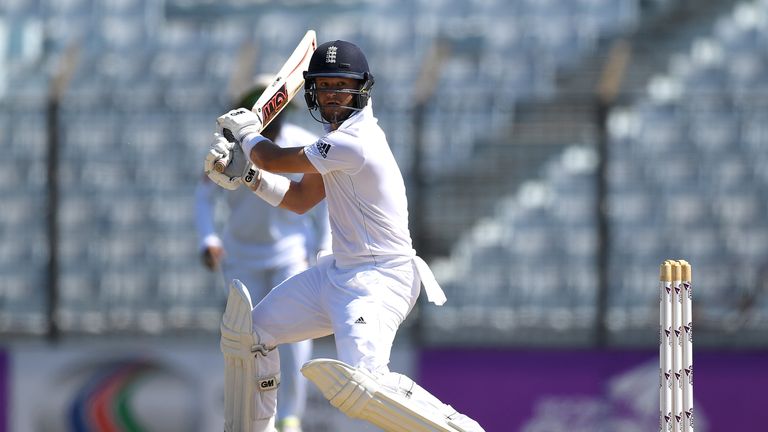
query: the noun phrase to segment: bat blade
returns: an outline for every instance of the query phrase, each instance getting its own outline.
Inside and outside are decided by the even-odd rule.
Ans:
[[[310,59],[317,46],[317,39],[315,30],[308,30],[291,55],[255,103],[251,110],[258,115],[262,123],[260,132],[269,125],[272,120],[288,105],[293,98],[302,88],[304,84],[303,72],[308,69]],[[221,174],[230,162],[227,157],[219,160],[214,164],[214,169]],[[231,131],[225,130],[224,135],[230,141],[235,141]]]

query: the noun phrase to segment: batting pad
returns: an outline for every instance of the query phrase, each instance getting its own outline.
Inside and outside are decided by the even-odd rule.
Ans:
[[[274,432],[274,417],[276,410],[276,391],[279,385],[279,356],[277,350],[269,350],[259,343],[259,337],[252,331],[252,305],[248,289],[236,278],[231,284],[225,312],[221,324],[221,350],[224,356],[225,368],[224,398],[225,402],[225,432]]]
[[[352,367],[340,361],[328,359],[317,359],[306,363],[301,370],[304,376],[314,383],[333,406],[351,417],[365,420],[389,432],[484,432],[481,426],[473,420],[457,412],[448,405],[444,404],[404,375],[391,373],[378,378],[366,370]]]

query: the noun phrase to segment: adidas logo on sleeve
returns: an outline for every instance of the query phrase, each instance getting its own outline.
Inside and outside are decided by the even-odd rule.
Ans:
[[[321,140],[318,140],[316,144],[316,148],[319,153],[324,159],[327,158],[327,155],[332,146],[331,145],[331,144],[325,141]]]

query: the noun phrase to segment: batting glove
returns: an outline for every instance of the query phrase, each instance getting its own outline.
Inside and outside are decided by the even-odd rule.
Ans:
[[[235,190],[242,184],[242,177],[248,169],[250,164],[248,162],[240,147],[237,143],[231,142],[219,134],[214,134],[215,140],[212,144],[205,159],[204,166],[204,171],[209,178],[216,184],[223,188],[230,190]],[[223,159],[228,160],[229,162],[223,172],[219,172],[214,169],[214,164],[218,161]]]
[[[262,128],[262,123],[260,118],[250,110],[243,108],[239,108],[231,111],[217,118],[217,123],[224,131],[229,130],[237,141],[241,143],[245,136],[252,133],[259,134]]]

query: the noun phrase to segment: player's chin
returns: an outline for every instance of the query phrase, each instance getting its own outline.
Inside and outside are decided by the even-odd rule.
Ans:
[[[344,121],[350,116],[353,111],[345,107],[339,106],[327,106],[322,109],[322,115],[325,120],[331,123],[339,123]]]

